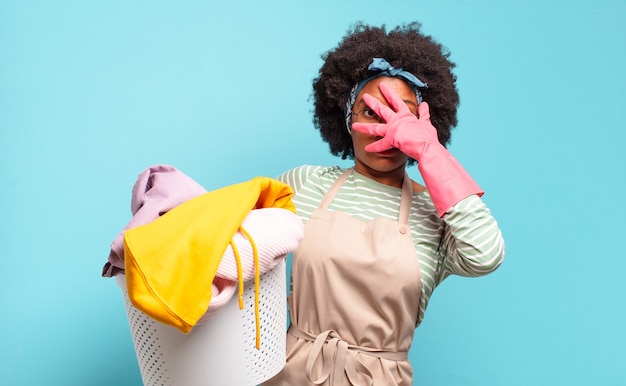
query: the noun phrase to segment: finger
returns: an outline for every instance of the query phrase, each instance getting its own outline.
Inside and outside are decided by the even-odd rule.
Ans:
[[[397,113],[389,107],[384,104],[378,99],[367,93],[364,93],[362,97],[363,100],[366,104],[369,107],[380,117],[384,119],[388,123],[394,116]]]
[[[423,101],[418,106],[418,119],[422,121],[430,121],[430,116],[429,107],[428,103]]]
[[[356,122],[351,125],[352,130],[365,134],[377,136],[385,136],[388,128],[387,124],[365,123],[360,122]]]
[[[381,81],[378,86],[384,98],[388,102],[395,112],[399,112],[405,109],[409,109],[405,102],[401,98],[389,85]]]
[[[391,142],[390,139],[384,137],[379,140],[368,145],[364,148],[366,152],[376,153],[381,152],[392,149],[393,147]]]

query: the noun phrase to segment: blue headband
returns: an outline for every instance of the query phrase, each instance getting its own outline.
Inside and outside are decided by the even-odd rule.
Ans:
[[[383,58],[374,58],[369,66],[367,70],[380,72],[361,81],[352,88],[349,98],[346,104],[345,113],[345,122],[349,133],[351,131],[350,126],[353,105],[355,104],[356,97],[365,84],[370,81],[381,76],[397,77],[403,79],[412,89],[415,92],[418,104],[422,102],[422,97],[418,88],[428,88],[427,84],[423,82],[410,72],[405,71],[401,68],[395,68]]]

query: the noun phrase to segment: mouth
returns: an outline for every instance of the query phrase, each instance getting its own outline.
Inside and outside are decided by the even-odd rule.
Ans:
[[[394,148],[379,152],[377,154],[384,157],[389,157],[394,155],[398,153],[399,151],[398,149]]]

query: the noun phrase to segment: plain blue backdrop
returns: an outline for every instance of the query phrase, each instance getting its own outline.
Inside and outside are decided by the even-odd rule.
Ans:
[[[479,279],[450,278],[436,291],[410,353],[417,386],[626,385],[626,253],[623,248],[626,213],[624,208],[626,125],[626,1],[525,0],[507,1],[453,0],[371,1],[326,0],[306,1],[44,1],[0,0],[0,200],[2,257],[0,271],[0,385],[41,385],[136,386],[141,384],[121,295],[113,280],[99,277],[113,238],[130,218],[130,190],[139,172],[153,163],[173,164],[211,190],[260,175],[272,176],[299,164],[349,165],[331,156],[311,123],[311,82],[321,64],[320,54],[335,46],[350,25],[358,20],[391,26],[415,20],[453,52],[461,99],[458,128],[453,132],[452,151],[487,192],[484,198],[501,225],[507,244],[506,262],[495,274]]]

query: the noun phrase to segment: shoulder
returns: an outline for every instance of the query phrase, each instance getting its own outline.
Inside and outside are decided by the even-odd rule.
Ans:
[[[278,180],[289,185],[297,192],[302,186],[311,184],[316,185],[326,185],[336,180],[336,179],[346,170],[338,166],[326,166],[302,165],[286,171],[277,177]]]
[[[411,180],[412,184],[412,189],[414,193],[420,193],[426,191],[426,187],[420,184],[413,180]]]

